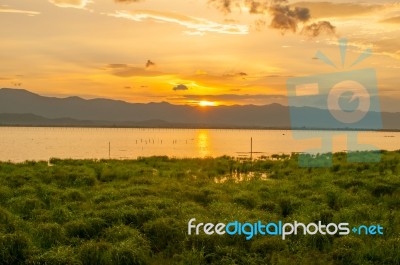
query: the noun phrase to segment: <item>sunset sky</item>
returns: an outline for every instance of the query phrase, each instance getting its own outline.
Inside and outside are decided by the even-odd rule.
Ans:
[[[301,2],[277,0],[273,1],[233,0],[36,0],[0,0],[0,87],[23,88],[42,95],[62,97],[75,96],[86,98],[104,97],[134,102],[158,102],[165,101],[175,104],[194,104],[213,105],[286,103],[286,79],[295,76],[303,76],[373,67],[377,71],[379,89],[383,111],[400,111],[400,1],[307,1]],[[344,67],[342,67],[338,44],[338,38],[348,38],[349,49]],[[373,55],[355,67],[349,67],[366,48],[372,48]],[[336,69],[315,58],[318,49],[339,65]]]

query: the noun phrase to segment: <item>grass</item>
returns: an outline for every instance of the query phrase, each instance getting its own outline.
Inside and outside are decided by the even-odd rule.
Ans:
[[[329,168],[298,168],[297,155],[261,159],[256,161],[238,160],[228,157],[197,159],[176,159],[165,157],[141,158],[137,160],[66,160],[52,159],[50,165],[46,162],[0,163],[0,264],[221,264],[400,264],[400,152],[383,152],[381,162],[364,164],[358,163],[347,163],[343,153],[334,154],[334,166]],[[258,221],[315,222],[320,220],[326,224],[332,222],[348,222],[352,225],[379,224],[385,228],[383,236],[364,235],[290,236],[284,241],[279,237],[267,236],[258,236],[246,241],[245,236],[213,235],[187,236],[187,223],[192,218],[196,218],[198,222]]]

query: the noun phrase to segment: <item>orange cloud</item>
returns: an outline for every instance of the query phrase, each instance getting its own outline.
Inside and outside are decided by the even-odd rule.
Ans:
[[[387,19],[385,19],[379,22],[384,23],[399,24],[400,24],[400,16],[396,17],[392,17]]]
[[[295,7],[303,7],[309,9],[312,14],[312,18],[322,18],[343,17],[351,17],[369,14],[384,9],[385,7],[384,5],[355,3],[344,3],[322,2],[298,2],[292,5]]]
[[[128,19],[139,22],[146,20],[151,20],[159,22],[165,22],[178,24],[192,30],[190,33],[192,34],[195,32],[201,33],[210,32],[228,34],[248,34],[248,26],[244,25],[236,24],[223,24],[212,21],[206,19],[189,16],[166,12],[162,12],[147,10],[139,10],[135,11],[117,11],[109,16]]]
[[[10,8],[2,7],[0,5],[0,13],[8,13],[23,14],[31,16],[34,16],[40,14],[40,12],[25,10],[14,9]]]
[[[49,0],[49,2],[59,7],[68,8],[85,8],[85,6],[91,1],[89,0]]]
[[[148,69],[148,67],[144,68],[136,67],[125,64],[110,64],[106,66],[107,70],[110,70],[113,75],[120,77],[131,77],[138,76],[145,77],[160,76],[165,75],[165,74],[161,72]]]

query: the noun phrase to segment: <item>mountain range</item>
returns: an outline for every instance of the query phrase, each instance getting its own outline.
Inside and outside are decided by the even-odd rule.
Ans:
[[[156,103],[132,103],[116,100],[99,98],[95,99],[84,99],[76,96],[63,98],[41,96],[23,89],[1,88],[0,93],[0,125],[5,126],[63,126],[148,127],[213,128],[290,128],[290,112],[287,106],[273,104],[260,106],[250,105],[241,105],[210,107],[206,107],[183,105],[174,105],[166,102]],[[315,127],[308,121],[308,127],[297,127],[301,129],[369,129],[365,127],[359,127],[321,128],[319,118],[328,112],[327,110],[307,107],[296,107],[296,113],[305,117],[310,121],[315,121]],[[400,113],[382,113],[383,129],[388,130],[400,130]]]

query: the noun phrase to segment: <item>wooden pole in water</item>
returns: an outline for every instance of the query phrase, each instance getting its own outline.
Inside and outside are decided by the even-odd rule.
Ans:
[[[253,143],[252,138],[251,136],[251,146],[250,157],[252,161],[253,145],[252,147]]]

